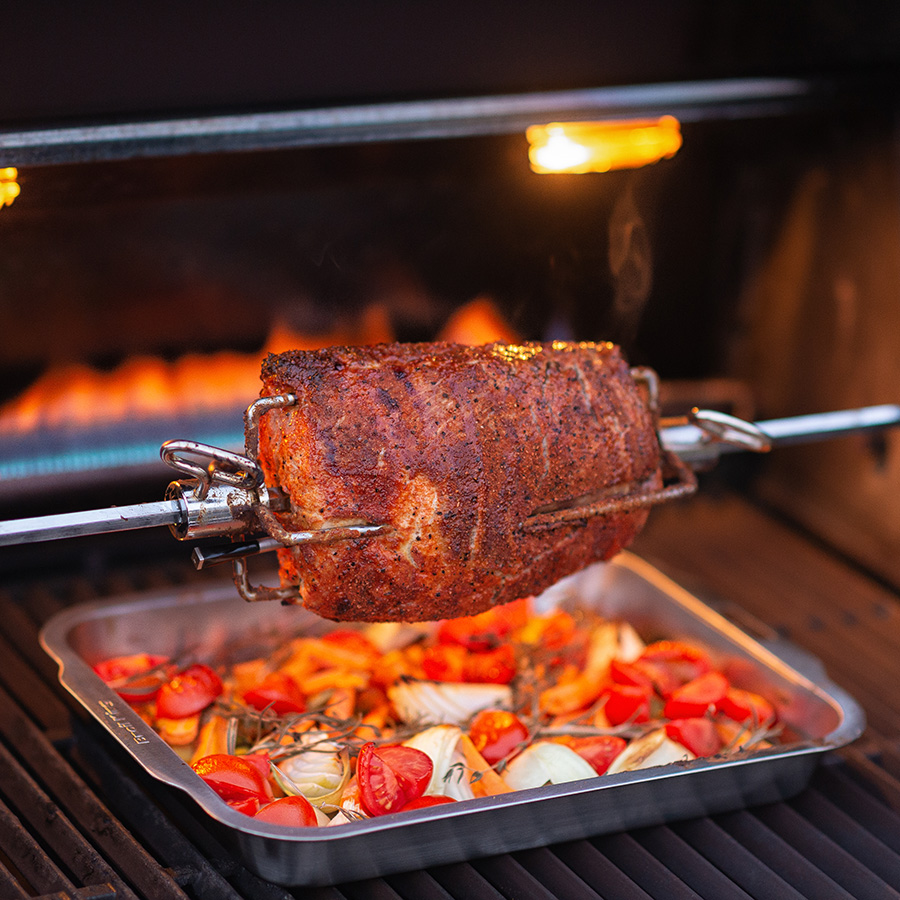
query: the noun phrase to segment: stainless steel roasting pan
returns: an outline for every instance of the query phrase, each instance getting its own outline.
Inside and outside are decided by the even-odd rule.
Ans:
[[[820,756],[855,739],[864,731],[864,715],[855,700],[828,680],[820,663],[783,641],[756,640],[636,556],[623,553],[611,562],[596,565],[555,585],[538,601],[545,606],[583,604],[607,616],[630,621],[647,640],[663,636],[690,639],[707,647],[735,684],[764,694],[776,704],[786,742],[768,750],[725,759],[706,759],[450,804],[328,828],[291,829],[260,823],[228,807],[90,668],[105,657],[142,651],[216,659],[237,643],[251,654],[283,636],[320,631],[331,625],[300,609],[271,603],[246,604],[229,585],[213,589],[170,590],[75,606],[56,615],[42,630],[43,648],[59,662],[61,683],[149,774],[188,793],[210,817],[210,824],[248,867],[265,879],[286,885],[324,885],[384,875],[782,800],[804,789]]]

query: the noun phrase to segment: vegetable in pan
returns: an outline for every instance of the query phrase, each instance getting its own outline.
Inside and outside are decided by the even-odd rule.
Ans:
[[[177,661],[145,653],[101,661],[94,670],[191,764],[199,776],[233,808],[266,822],[297,827],[325,826],[641,768],[771,746],[779,731],[776,709],[767,698],[730,683],[727,662],[718,667],[702,647],[667,639],[645,642],[630,625],[583,612],[533,612],[530,600],[520,600],[473,616],[426,625],[378,624],[295,637],[263,656],[231,661]]]

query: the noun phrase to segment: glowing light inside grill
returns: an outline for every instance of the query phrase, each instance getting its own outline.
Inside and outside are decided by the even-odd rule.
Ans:
[[[17,181],[18,173],[16,168],[12,167],[0,168],[0,208],[11,205],[20,192],[20,187]]]
[[[532,126],[527,129],[526,136],[529,143],[529,158],[532,170],[541,174],[603,172],[617,169],[638,168],[675,155],[682,143],[680,124],[674,117],[665,116],[654,120],[635,120],[559,123]]]

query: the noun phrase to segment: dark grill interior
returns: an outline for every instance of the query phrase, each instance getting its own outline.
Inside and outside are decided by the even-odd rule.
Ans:
[[[790,802],[336,887],[288,890],[261,881],[243,868],[209,832],[189,801],[145,775],[59,687],[55,665],[38,646],[38,629],[55,612],[70,603],[206,578],[191,570],[184,547],[174,555],[162,536],[107,540],[96,553],[83,553],[91,566],[68,576],[7,575],[0,603],[0,896],[12,898],[229,898],[465,898],[471,900],[499,898],[799,898],[900,897],[900,702],[892,688],[900,679],[900,614],[896,594],[768,513],[730,495],[708,491],[699,499],[656,511],[635,550],[706,599],[723,605],[746,630],[771,628],[822,659],[832,679],[851,692],[866,709],[870,727],[859,743],[824,760],[807,790]],[[148,547],[143,564],[118,558],[108,547]],[[166,557],[155,559],[157,543]]]

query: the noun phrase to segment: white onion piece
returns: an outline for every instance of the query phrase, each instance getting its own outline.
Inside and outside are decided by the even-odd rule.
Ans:
[[[595,679],[603,679],[608,675],[610,663],[617,658],[620,651],[618,623],[613,622],[604,622],[597,626],[592,632],[587,652],[584,674]]]
[[[324,824],[328,826],[335,826],[350,823],[354,821],[358,821],[358,819],[349,815],[342,809],[338,809],[337,813],[328,821]],[[321,810],[317,810],[317,818],[320,813],[324,815]]]
[[[675,762],[696,759],[694,755],[682,745],[668,738],[664,729],[658,729],[632,741],[613,761],[606,774],[615,774],[619,772],[630,771],[671,764]]]
[[[331,824],[331,821],[328,816],[319,808],[314,806],[313,808],[316,815],[317,821],[317,826],[327,826]]]
[[[446,795],[458,800],[471,799],[474,795],[470,783],[471,774],[465,764],[465,758],[459,747],[459,740],[462,733],[460,728],[454,725],[436,725],[415,735],[403,744],[426,753],[431,758],[433,765],[433,774],[425,791],[426,795]]]
[[[549,784],[557,784],[589,778],[597,777],[596,771],[586,760],[569,747],[555,742],[538,742],[529,746],[511,761],[503,776],[504,780],[511,789],[522,790]]]
[[[618,642],[619,648],[616,658],[623,662],[630,663],[635,661],[641,654],[645,648],[645,643],[641,638],[633,627],[628,622],[620,622],[618,628]]]
[[[301,745],[307,748],[289,757],[274,761],[272,772],[274,779],[286,794],[301,794],[315,806],[339,803],[344,788],[350,777],[349,754],[347,748],[323,739],[322,732],[310,731],[301,736]]]
[[[462,725],[476,713],[486,708],[509,708],[512,701],[512,691],[507,685],[472,683],[459,683],[406,680],[388,687],[387,695],[403,722],[419,722],[425,725],[450,724]]]

